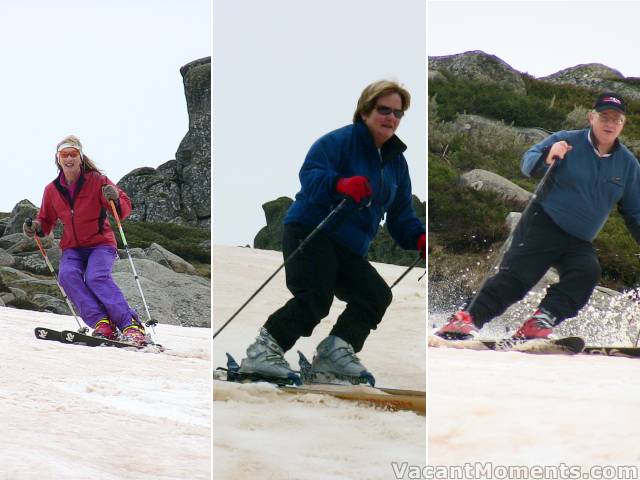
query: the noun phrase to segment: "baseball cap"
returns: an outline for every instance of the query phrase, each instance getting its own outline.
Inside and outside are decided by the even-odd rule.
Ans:
[[[599,112],[609,109],[613,109],[618,111],[626,115],[626,106],[621,96],[615,93],[611,92],[605,92],[599,95],[594,105],[594,109]]]

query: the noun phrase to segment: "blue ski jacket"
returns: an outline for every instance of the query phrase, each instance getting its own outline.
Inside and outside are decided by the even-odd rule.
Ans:
[[[589,128],[581,130],[557,132],[531,148],[523,155],[521,166],[523,173],[528,176],[537,176],[549,168],[544,161],[553,143],[564,140],[574,148],[559,163],[551,179],[551,187],[539,202],[545,211],[560,228],[572,235],[583,240],[592,241],[603,226],[616,203],[635,241],[640,243],[640,168],[637,158],[623,145],[618,140],[610,156],[601,157],[597,155],[590,139],[591,132]]]
[[[407,250],[416,249],[418,237],[425,232],[425,228],[416,215],[412,205],[412,190],[407,163],[403,154],[407,147],[395,134],[378,150],[374,143],[373,137],[364,122],[358,122],[333,131],[323,136],[312,145],[299,172],[301,187],[284,220],[285,224],[297,222],[314,227],[322,222],[344,197],[336,191],[336,183],[341,177],[367,176],[372,189],[371,204],[367,207],[360,207],[351,202],[333,219],[324,226],[323,231],[333,240],[359,254],[365,256],[385,214],[387,227],[393,238],[400,247]]]

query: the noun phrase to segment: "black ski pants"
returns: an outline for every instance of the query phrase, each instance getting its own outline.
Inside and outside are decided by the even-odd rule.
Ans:
[[[504,256],[497,274],[488,280],[478,294],[476,301],[471,307],[470,312],[477,326],[482,326],[493,318],[502,314],[510,306],[524,297],[544,275],[550,267],[555,267],[559,274],[559,282],[550,286],[539,306],[556,318],[556,324],[568,318],[574,317],[588,301],[600,277],[601,269],[592,243],[577,238],[567,233],[555,224],[539,204],[534,203],[527,214],[518,225],[514,232],[511,246]]]
[[[289,350],[301,336],[309,337],[313,330],[329,312],[334,296],[347,303],[345,310],[341,313],[330,334],[337,336],[351,344],[356,352],[360,351],[371,330],[376,329],[392,299],[391,290],[384,280],[367,260],[331,239],[320,231],[285,267],[287,287],[294,296],[285,305],[270,315],[264,326],[285,351]],[[311,232],[313,228],[297,223],[284,225],[283,240],[283,255],[285,260]]]

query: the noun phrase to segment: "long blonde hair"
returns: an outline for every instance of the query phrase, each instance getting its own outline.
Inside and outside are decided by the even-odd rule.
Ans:
[[[58,152],[61,146],[68,143],[67,147],[72,147],[77,149],[80,153],[81,157],[83,161],[83,169],[85,172],[92,171],[96,171],[102,173],[98,168],[91,158],[88,157],[83,151],[82,145],[79,139],[74,135],[69,135],[60,141],[56,146],[55,163],[59,171],[62,170],[58,157]]]
[[[409,109],[411,96],[409,92],[400,84],[394,81],[386,80],[380,80],[370,84],[363,90],[357,103],[353,118],[353,124],[362,121],[362,114],[367,115],[371,113],[375,107],[377,100],[381,97],[395,93],[400,95],[402,103],[402,110],[405,111]]]

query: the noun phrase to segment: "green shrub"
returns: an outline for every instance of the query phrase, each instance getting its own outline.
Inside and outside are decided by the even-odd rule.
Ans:
[[[505,223],[505,218],[509,210],[498,196],[489,192],[482,192],[460,187],[458,183],[458,173],[442,159],[430,154],[428,175],[429,187],[428,218],[430,234],[446,249],[453,252],[474,251],[486,250],[494,242],[505,239],[508,233]]]
[[[123,227],[127,241],[130,247],[147,248],[155,242],[189,262],[195,261],[205,264],[210,264],[210,248],[204,244],[210,239],[210,231],[206,229],[168,223],[137,222],[125,221]],[[124,248],[114,220],[110,218],[111,225],[115,232],[119,248]]]

